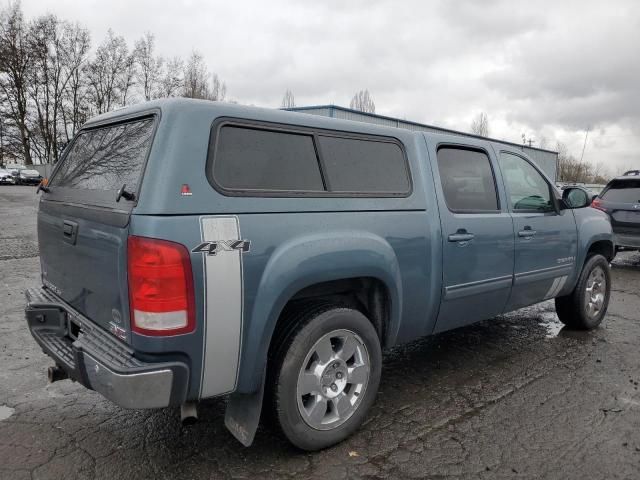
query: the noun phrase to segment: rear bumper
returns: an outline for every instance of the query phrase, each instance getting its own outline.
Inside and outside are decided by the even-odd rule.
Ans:
[[[41,347],[70,378],[88,388],[96,391],[123,408],[157,408],[181,404],[186,400],[189,372],[187,364],[177,361],[147,363],[136,357],[133,349],[99,327],[68,305],[63,300],[48,289],[41,288],[27,290],[26,319],[32,336]]]
[[[614,235],[615,239],[615,243],[616,247],[633,248],[640,248],[640,233],[636,234],[622,233],[615,233]]]

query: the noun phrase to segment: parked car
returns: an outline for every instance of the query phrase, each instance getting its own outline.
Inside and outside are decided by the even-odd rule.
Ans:
[[[129,107],[94,118],[82,128],[53,173],[39,203],[38,226],[43,286],[27,291],[26,317],[32,336],[56,364],[48,370],[51,382],[69,377],[125,408],[158,408],[179,404],[184,421],[196,417],[196,401],[228,394],[224,424],[245,445],[252,444],[264,402],[291,443],[305,450],[321,449],[344,439],[361,425],[375,400],[381,376],[382,349],[493,317],[529,305],[554,298],[559,319],[572,328],[595,329],[605,317],[611,289],[609,263],[615,253],[609,216],[588,206],[592,198],[579,188],[567,188],[562,194],[521,150],[482,139],[412,131],[295,113],[204,101],[170,99]]]
[[[17,170],[16,183],[20,185],[39,185],[43,178],[37,170],[24,168]]]
[[[609,182],[599,196],[593,200],[592,206],[610,215],[615,237],[615,243],[618,249],[625,249],[636,250],[640,249],[640,170],[631,170]]]
[[[5,169],[0,169],[0,184],[7,184],[11,185],[15,184],[15,179],[11,172]]]

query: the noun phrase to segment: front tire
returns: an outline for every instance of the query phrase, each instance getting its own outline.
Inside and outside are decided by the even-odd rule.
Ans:
[[[329,304],[310,304],[293,313],[296,318],[290,323],[296,326],[282,341],[274,355],[273,374],[275,416],[284,434],[291,443],[304,450],[312,451],[325,448],[344,440],[358,429],[375,400],[380,380],[382,356],[379,337],[371,322],[360,312],[350,308]]]
[[[585,263],[575,288],[569,295],[555,298],[556,311],[559,318],[564,324],[571,328],[583,330],[589,330],[597,328],[603,320],[607,310],[610,296],[611,282],[609,262],[604,256],[597,254],[589,257]]]

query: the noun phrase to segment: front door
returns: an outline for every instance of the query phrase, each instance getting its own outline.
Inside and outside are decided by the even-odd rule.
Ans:
[[[514,152],[500,151],[499,161],[515,229],[515,268],[514,283],[507,310],[512,310],[558,296],[568,286],[567,281],[571,276],[575,268],[577,245],[577,233],[575,219],[570,209],[559,210],[553,189],[548,181],[532,163]]]
[[[495,160],[489,145],[481,141],[473,141],[472,145],[440,145],[435,153],[437,166],[434,170],[443,235],[443,283],[442,302],[434,332],[440,332],[492,317],[503,312],[512,287],[514,256],[514,239],[512,219],[497,189]]]

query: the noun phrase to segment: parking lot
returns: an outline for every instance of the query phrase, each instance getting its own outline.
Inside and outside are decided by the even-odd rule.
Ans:
[[[89,478],[173,479],[178,478],[488,478],[640,478],[640,254],[623,252],[614,260],[611,304],[604,325],[594,332],[575,332],[561,328],[550,302],[386,352],[380,393],[368,421],[358,433],[339,446],[311,454],[297,451],[267,427],[262,427],[252,448],[241,447],[223,427],[224,399],[208,400],[201,405],[199,423],[182,428],[178,410],[140,411],[122,410],[98,395],[68,381],[46,385],[46,369],[51,363],[30,337],[23,318],[24,290],[40,281],[35,221],[37,198],[33,187],[0,186],[0,366],[0,479]]]

